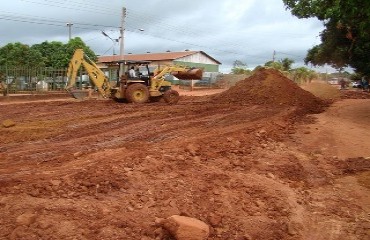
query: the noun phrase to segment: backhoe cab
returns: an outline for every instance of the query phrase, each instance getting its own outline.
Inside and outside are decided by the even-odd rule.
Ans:
[[[113,87],[110,83],[109,79],[99,67],[84,54],[82,49],[77,49],[71,59],[67,73],[68,80],[66,90],[71,93],[73,97],[80,99],[87,95],[88,90],[79,90],[75,89],[77,73],[80,67],[83,66],[89,77],[93,85],[102,97],[107,98],[112,98],[116,100],[126,100],[132,103],[144,103],[150,101],[157,101],[163,98],[168,104],[174,104],[178,102],[179,98],[179,93],[171,88],[171,82],[165,80],[165,75],[170,74],[182,80],[200,80],[203,73],[201,69],[194,69],[186,67],[176,66],[167,66],[157,67],[154,71],[150,71],[149,62],[125,62],[125,75],[121,76],[118,83]]]

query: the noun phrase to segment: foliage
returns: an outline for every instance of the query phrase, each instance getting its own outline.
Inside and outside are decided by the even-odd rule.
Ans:
[[[251,72],[251,70],[242,68],[232,68],[231,70],[231,74],[250,74]]]
[[[259,65],[255,67],[252,72],[255,72],[262,68],[264,68],[264,66]]]
[[[370,51],[370,1],[358,0],[348,0],[344,1],[334,0],[318,0],[314,1],[310,0],[283,0],[284,4],[291,10],[292,14],[300,18],[316,17],[320,20],[324,22],[325,29],[321,34],[322,43],[309,50],[305,60],[306,63],[310,63],[317,65],[329,64],[336,68],[342,68],[348,66],[352,67],[358,72],[366,75],[370,75],[370,59],[368,55]]]
[[[269,62],[266,62],[264,66],[266,67],[270,67],[278,70],[283,70],[283,67],[281,63],[279,62],[271,61],[267,61]]]
[[[298,67],[300,68],[293,69],[291,72],[292,76],[294,81],[299,83],[306,82],[311,82],[311,80],[317,77],[317,73],[314,71],[305,67]]]
[[[63,43],[54,41],[53,42],[49,42],[45,41],[44,43],[38,44],[33,45],[31,48],[35,49],[35,50],[40,52],[45,59],[45,63],[46,67],[61,68],[65,67],[65,59],[68,59],[68,56],[65,50],[65,46]]]
[[[358,81],[361,80],[362,76],[360,75],[362,74],[354,73],[352,74],[351,74],[349,78],[354,81]]]
[[[73,39],[72,39],[67,43],[66,47],[66,51],[69,57],[68,60],[71,58],[75,50],[81,48],[79,49],[83,49],[84,53],[93,61],[97,61],[97,57],[95,53],[91,50],[91,48],[84,43],[81,38],[77,37]]]
[[[270,61],[266,62],[264,66],[269,67],[271,67],[278,70],[283,71],[290,71],[293,63],[294,63],[294,60],[287,58],[283,58],[285,59],[280,60],[276,62],[277,61]]]
[[[247,66],[247,64],[239,60],[235,60],[233,63],[233,68],[246,68]]]
[[[289,71],[290,69],[291,71],[292,65],[294,62],[294,60],[287,58],[285,58],[279,61],[282,65],[284,71]]]
[[[348,64],[347,58],[348,59],[350,58],[348,50],[348,46],[351,45],[351,41],[345,37],[345,33],[343,29],[338,29],[334,26],[328,22],[326,29],[321,33],[322,44],[315,46],[309,50],[307,55],[305,59],[305,64],[311,63],[316,66],[319,65],[329,64],[335,68],[340,69],[345,68]]]
[[[45,66],[44,59],[39,51],[37,51],[28,46],[28,45],[17,42],[18,43],[10,43],[1,48],[0,49],[0,65],[6,65],[9,67],[23,66],[32,67],[41,67]]]
[[[235,60],[233,64],[233,68],[231,69],[231,73],[234,74],[250,74],[251,72],[251,70],[247,69],[247,64],[239,60]]]
[[[81,38],[77,37],[72,39],[66,44],[59,42],[54,41],[50,42],[46,41],[40,44],[36,44],[31,47],[25,44],[19,43],[10,43],[0,48],[0,65],[5,65],[9,67],[17,67],[21,66],[34,67],[45,67],[62,68],[66,68],[75,50],[76,49],[80,48],[84,49],[84,52],[89,56],[91,60],[96,61],[97,57],[95,53],[83,42]]]
[[[298,83],[307,82],[317,77],[317,73],[314,71],[305,67],[301,67],[293,69],[292,70],[292,65],[294,62],[294,60],[287,58],[285,58],[278,61],[270,61],[266,62],[264,66],[267,67],[273,68],[280,71],[283,74],[289,77],[294,81]],[[262,66],[258,66],[254,71],[261,67]]]

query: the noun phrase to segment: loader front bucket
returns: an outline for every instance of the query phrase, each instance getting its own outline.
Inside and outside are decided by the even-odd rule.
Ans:
[[[80,90],[74,89],[76,90],[70,90],[69,93],[75,98],[81,100],[83,100],[89,96],[89,90]]]
[[[200,69],[195,68],[187,71],[183,71],[173,72],[170,74],[172,75],[179,79],[184,80],[201,80],[203,75],[203,71]]]

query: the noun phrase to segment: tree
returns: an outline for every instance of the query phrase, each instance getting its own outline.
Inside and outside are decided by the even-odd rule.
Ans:
[[[294,62],[294,60],[288,58],[284,58],[276,62],[277,61],[270,61],[266,62],[264,66],[269,67],[282,71],[290,71],[291,69],[291,67]]]
[[[84,52],[91,60],[95,62],[97,61],[97,57],[93,50],[91,50],[91,48],[85,44],[81,38],[77,37],[72,39],[67,43],[66,48],[66,52],[67,52],[69,57],[68,59],[68,63],[73,54],[76,49],[83,49]]]
[[[18,43],[10,43],[1,48],[0,49],[0,65],[3,65],[9,67],[17,67],[21,66],[32,67],[41,67],[45,66],[45,64],[44,60],[45,60],[40,52],[28,46],[28,45],[17,42]]]
[[[81,38],[77,37],[72,39],[66,44],[59,42],[44,42],[40,44],[33,46],[37,49],[43,54],[43,56],[47,58],[47,66],[57,68],[64,68],[68,67],[69,62],[73,55],[75,50],[80,48],[83,49],[85,54],[93,61],[97,61],[97,57],[95,53],[90,49],[90,47],[85,44]]]
[[[351,45],[351,40],[345,38],[345,32],[343,32],[343,29],[338,29],[333,25],[328,23],[326,28],[321,34],[322,44],[315,46],[309,50],[305,59],[306,64],[310,63],[316,66],[319,65],[329,64],[335,68],[340,69],[344,68],[349,64],[347,59],[350,59],[350,54],[348,50],[348,46]]]
[[[60,68],[65,68],[66,66],[65,60],[68,59],[69,56],[66,51],[66,45],[61,42],[54,41],[52,42],[45,41],[40,44],[36,44],[31,47],[33,49],[40,52],[45,59],[45,66],[47,67]]]
[[[359,72],[370,76],[370,58],[367,56],[370,51],[370,1],[358,0],[335,1],[321,0],[311,1],[313,0],[282,0],[287,8],[291,10],[292,14],[300,18],[304,18],[315,17],[324,22],[325,29],[321,34],[321,39],[322,43],[309,50],[305,62],[317,65],[329,64],[336,68],[342,68],[346,66],[350,66]]]
[[[294,81],[299,83],[304,82],[309,82],[316,77],[317,77],[317,73],[314,71],[305,67],[298,67],[300,68],[293,69],[291,72]]]
[[[289,58],[285,58],[281,60],[278,61],[282,64],[282,66],[284,71],[290,71],[292,67],[292,65],[294,62],[295,61]]]
[[[17,67],[21,66],[34,67],[43,67],[64,68],[68,67],[69,62],[73,55],[75,50],[79,48],[83,49],[85,54],[93,61],[97,60],[96,54],[83,42],[81,38],[77,37],[72,39],[66,44],[59,42],[50,42],[46,41],[40,44],[36,44],[31,47],[25,44],[19,43],[10,43],[0,48],[0,65],[6,65],[9,67]]]
[[[264,66],[266,67],[270,67],[275,69],[280,70],[282,71],[283,69],[283,64],[282,66],[281,62],[277,61],[278,62],[274,61],[269,61],[267,62],[266,62]]]
[[[234,74],[247,74],[251,73],[251,70],[247,69],[247,64],[239,60],[235,60],[233,64],[233,68],[231,69],[231,73]]]

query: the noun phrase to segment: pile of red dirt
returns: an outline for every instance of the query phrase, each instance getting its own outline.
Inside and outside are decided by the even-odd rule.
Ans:
[[[214,96],[212,100],[218,103],[222,103],[264,105],[287,106],[293,106],[308,113],[317,113],[323,111],[323,107],[327,105],[323,100],[304,90],[291,80],[277,70],[273,69],[261,68],[253,75],[239,82],[228,90],[216,96]]]
[[[370,94],[369,92],[357,91],[341,91],[341,99],[370,99]]]

